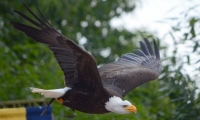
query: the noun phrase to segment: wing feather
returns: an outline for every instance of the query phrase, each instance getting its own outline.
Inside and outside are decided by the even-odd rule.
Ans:
[[[147,48],[148,52],[149,50],[149,55],[154,56],[154,54],[151,46],[149,41],[145,38],[144,40],[146,44]]]
[[[35,40],[35,41],[49,45],[49,49],[53,52],[65,76],[65,85],[69,87],[74,87],[82,85],[83,86],[88,90],[96,93],[96,95],[102,91],[103,89],[100,76],[97,68],[95,60],[92,55],[91,55],[84,50],[75,43],[67,38],[66,38],[61,34],[53,28],[38,8],[39,13],[42,18],[43,19],[41,19],[32,12],[28,7],[24,5],[25,7],[34,18],[35,20],[30,19],[29,17],[22,13],[18,11],[14,10],[15,14],[16,13],[34,25],[36,26],[34,27],[33,27],[23,24],[15,22],[11,22],[12,25],[19,30],[23,32],[28,36]]]
[[[142,50],[145,55],[149,55],[149,52],[145,44],[141,41],[139,42]]]
[[[162,68],[160,62],[160,57],[159,50],[154,39],[154,52],[148,40],[146,39],[145,38],[145,42],[140,41],[141,50],[139,49],[135,50],[136,54],[130,53],[125,54],[115,62],[104,65],[99,68],[99,70],[103,84],[103,85],[109,89],[113,89],[114,92],[114,88],[119,88],[117,92],[119,93],[119,89],[121,89],[122,96],[124,96],[133,89],[137,87],[142,84],[158,78],[162,70]]]

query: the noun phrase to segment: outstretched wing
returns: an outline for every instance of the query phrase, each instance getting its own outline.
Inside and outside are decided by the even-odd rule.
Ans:
[[[24,5],[31,15],[36,19],[35,21],[31,19],[22,13],[18,11],[14,10],[14,12],[15,12],[27,20],[31,23],[37,27],[35,27],[27,26],[27,25],[14,22],[11,22],[12,25],[19,30],[23,32],[28,36],[35,40],[35,41],[43,43],[48,44],[50,49],[51,49],[55,56],[65,76],[65,85],[69,87],[75,87],[79,86],[83,87],[88,90],[95,92],[96,94],[102,90],[103,88],[98,70],[96,64],[96,63],[92,55],[89,54],[80,47],[75,43],[62,35],[53,28],[39,10],[38,10],[42,17],[42,19],[41,19],[34,14],[28,7]]]
[[[162,70],[162,68],[160,64],[160,56],[158,48],[154,39],[154,52],[148,40],[146,39],[145,38],[145,42],[140,41],[141,50],[139,49],[135,50],[136,54],[130,53],[125,54],[115,62],[104,65],[99,68],[100,75],[103,83],[103,86],[112,91],[114,91],[122,96],[124,96],[133,89],[137,87],[142,84],[158,78]]]

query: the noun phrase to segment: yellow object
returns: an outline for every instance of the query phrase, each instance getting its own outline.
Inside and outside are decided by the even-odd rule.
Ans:
[[[133,105],[129,106],[125,108],[127,111],[136,113],[137,112],[137,108]]]
[[[57,98],[56,101],[60,103],[63,103],[65,101],[61,98]]]
[[[0,109],[0,120],[26,120],[26,108],[2,108],[4,109]]]

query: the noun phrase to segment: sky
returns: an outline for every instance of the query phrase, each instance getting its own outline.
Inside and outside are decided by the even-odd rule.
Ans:
[[[176,24],[172,21],[166,20],[169,18],[181,17],[184,18],[182,12],[184,12],[195,5],[199,7],[195,8],[194,12],[189,12],[191,13],[187,16],[191,16],[200,15],[200,0],[141,0],[141,3],[137,3],[136,8],[133,12],[127,13],[122,13],[122,15],[121,16],[117,18],[113,18],[110,22],[111,26],[115,28],[124,28],[130,31],[133,31],[139,29],[144,29],[152,32],[159,37],[162,41],[161,43],[165,44],[165,45],[169,46],[168,53],[169,57],[172,52],[174,47],[173,45],[173,41],[172,37],[168,34],[166,33],[172,32],[172,26]],[[191,47],[190,49],[185,49],[189,46],[194,46],[193,42],[189,42],[186,44],[180,45],[178,51],[179,54],[183,56],[185,52],[190,52],[192,51]],[[189,73],[191,76],[196,73],[193,72],[195,66],[187,65],[185,66],[187,73]],[[182,37],[184,32],[188,32],[187,31],[183,29],[179,33],[174,35],[177,40],[181,38]],[[191,54],[191,60],[196,61],[200,59],[198,57],[197,59],[197,54]],[[200,86],[200,80],[197,80],[197,85]],[[197,29],[199,33],[200,33],[200,29]],[[198,27],[200,28],[200,24]]]
[[[146,29],[150,31],[155,31],[153,32],[157,33],[158,37],[162,38],[165,34],[171,30],[171,24],[174,24],[172,23],[161,23],[157,21],[163,21],[167,19],[165,18],[171,18],[175,17],[180,16],[180,13],[186,10],[195,5],[200,5],[200,0],[142,0],[142,3],[136,3],[138,4],[136,10],[130,13],[122,13],[122,14],[119,18],[115,18],[112,20],[111,21],[111,25],[114,27],[122,27],[122,26],[128,30],[133,31],[136,29],[141,28],[142,28]],[[198,7],[198,8],[200,12],[200,7]]]

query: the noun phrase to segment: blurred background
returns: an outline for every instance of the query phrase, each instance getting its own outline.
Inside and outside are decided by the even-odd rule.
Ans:
[[[139,47],[138,41],[147,38],[151,41],[155,39],[160,47],[163,69],[162,73],[158,80],[153,81],[136,88],[124,98],[132,102],[136,106],[138,110],[137,114],[120,115],[112,113],[101,115],[92,115],[76,111],[77,115],[73,120],[89,120],[98,120],[102,119],[107,120],[194,120],[200,120],[200,51],[199,47],[200,41],[200,2],[197,0],[169,0],[164,2],[157,0],[127,0],[78,0],[80,1],[70,0],[57,1],[55,0],[18,0],[12,1],[8,0],[0,1],[0,94],[0,103],[13,100],[32,100],[43,97],[40,95],[31,93],[29,86],[48,89],[56,88],[60,88],[64,86],[64,76],[53,55],[46,45],[35,42],[19,31],[13,28],[9,22],[13,21],[27,24],[31,24],[13,12],[14,9],[20,11],[29,16],[30,15],[21,3],[26,4],[34,13],[39,14],[36,8],[38,7],[53,27],[69,38],[73,40],[83,48],[92,53],[95,58],[98,66],[116,60],[124,53],[132,52]],[[62,106],[58,103],[54,102],[52,106],[53,109],[54,119],[58,120],[67,119],[60,116],[72,114],[71,110]]]

